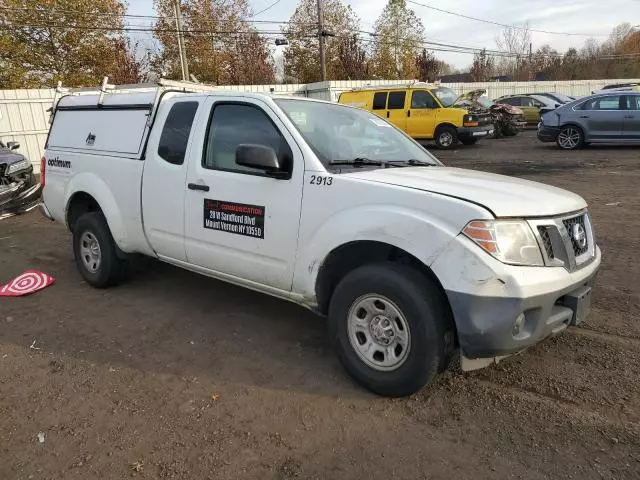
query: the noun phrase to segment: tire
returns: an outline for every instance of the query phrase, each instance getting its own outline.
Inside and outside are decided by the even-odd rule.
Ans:
[[[477,138],[463,138],[465,139],[460,139],[461,143],[462,143],[465,145],[470,146],[476,144],[478,140]]]
[[[502,129],[502,134],[505,136],[516,136],[519,132],[516,126],[508,124],[506,124]]]
[[[557,145],[562,149],[569,150],[574,150],[580,148],[584,145],[584,135],[580,127],[573,125],[565,125],[561,130],[556,140]]]
[[[447,149],[451,148],[458,143],[458,139],[457,132],[453,127],[447,126],[442,126],[437,129],[435,139],[436,146],[441,149]]]
[[[446,338],[453,338],[446,333],[452,329],[447,306],[441,292],[433,282],[416,270],[401,264],[386,262],[362,266],[347,274],[335,289],[329,307],[328,324],[330,339],[342,364],[350,375],[368,390],[380,395],[398,397],[410,395],[429,383],[449,359]],[[377,340],[393,342],[387,346]],[[384,354],[385,349],[394,355]],[[404,340],[406,348],[401,347]],[[386,332],[393,331],[391,336]]]
[[[73,249],[77,267],[84,279],[92,286],[98,288],[106,288],[117,284],[125,278],[126,263],[118,257],[116,251],[116,245],[103,215],[98,212],[90,212],[80,216],[75,225],[73,232]]]

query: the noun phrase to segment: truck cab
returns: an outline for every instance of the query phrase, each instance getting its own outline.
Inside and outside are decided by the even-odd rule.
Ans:
[[[42,163],[43,214],[71,229],[75,262],[86,283],[102,289],[124,281],[130,256],[139,253],[202,274],[294,302],[327,317],[330,340],[347,371],[364,386],[379,395],[408,396],[430,382],[458,351],[465,369],[478,368],[525,349],[584,320],[601,257],[585,201],[577,195],[552,187],[509,177],[447,167],[396,127],[366,110],[319,101],[236,92],[186,83],[65,95],[54,106],[52,123]]]

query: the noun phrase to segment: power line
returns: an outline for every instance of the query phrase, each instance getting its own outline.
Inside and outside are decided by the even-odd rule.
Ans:
[[[257,16],[267,11],[279,3],[280,3],[281,0],[277,0],[262,10],[250,16],[249,18],[252,18]]]
[[[493,25],[521,30],[527,30],[532,32],[549,34],[570,36],[591,37],[602,37],[607,35],[595,35],[565,32],[559,32],[535,29],[506,24],[490,20],[475,17],[443,9],[411,0],[407,0],[407,3],[409,3],[424,7],[432,10],[467,19]]]

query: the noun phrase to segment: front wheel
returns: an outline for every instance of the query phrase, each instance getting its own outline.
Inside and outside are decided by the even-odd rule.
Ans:
[[[441,293],[431,280],[413,268],[389,262],[362,266],[346,275],[336,288],[330,303],[328,319],[330,337],[340,359],[349,374],[366,388],[377,394],[396,397],[409,395],[417,391],[432,380],[441,367],[446,364],[447,354],[446,342],[448,326],[448,312]]]
[[[577,149],[584,145],[584,136],[581,129],[573,125],[569,125],[562,128],[556,140],[557,145],[562,149],[571,150]]]
[[[116,246],[106,221],[100,212],[91,212],[81,215],[74,226],[73,237],[74,254],[78,270],[86,281],[91,285],[97,288],[105,288],[119,283],[125,275],[125,262],[117,257]]]
[[[436,133],[435,142],[437,147],[441,149],[448,149],[453,147],[458,141],[457,131],[452,127],[447,126],[443,126],[438,129]]]

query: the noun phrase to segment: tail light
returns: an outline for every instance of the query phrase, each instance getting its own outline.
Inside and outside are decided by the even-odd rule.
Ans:
[[[42,188],[44,188],[46,180],[45,180],[46,160],[44,156],[41,158],[40,171],[40,184]]]

